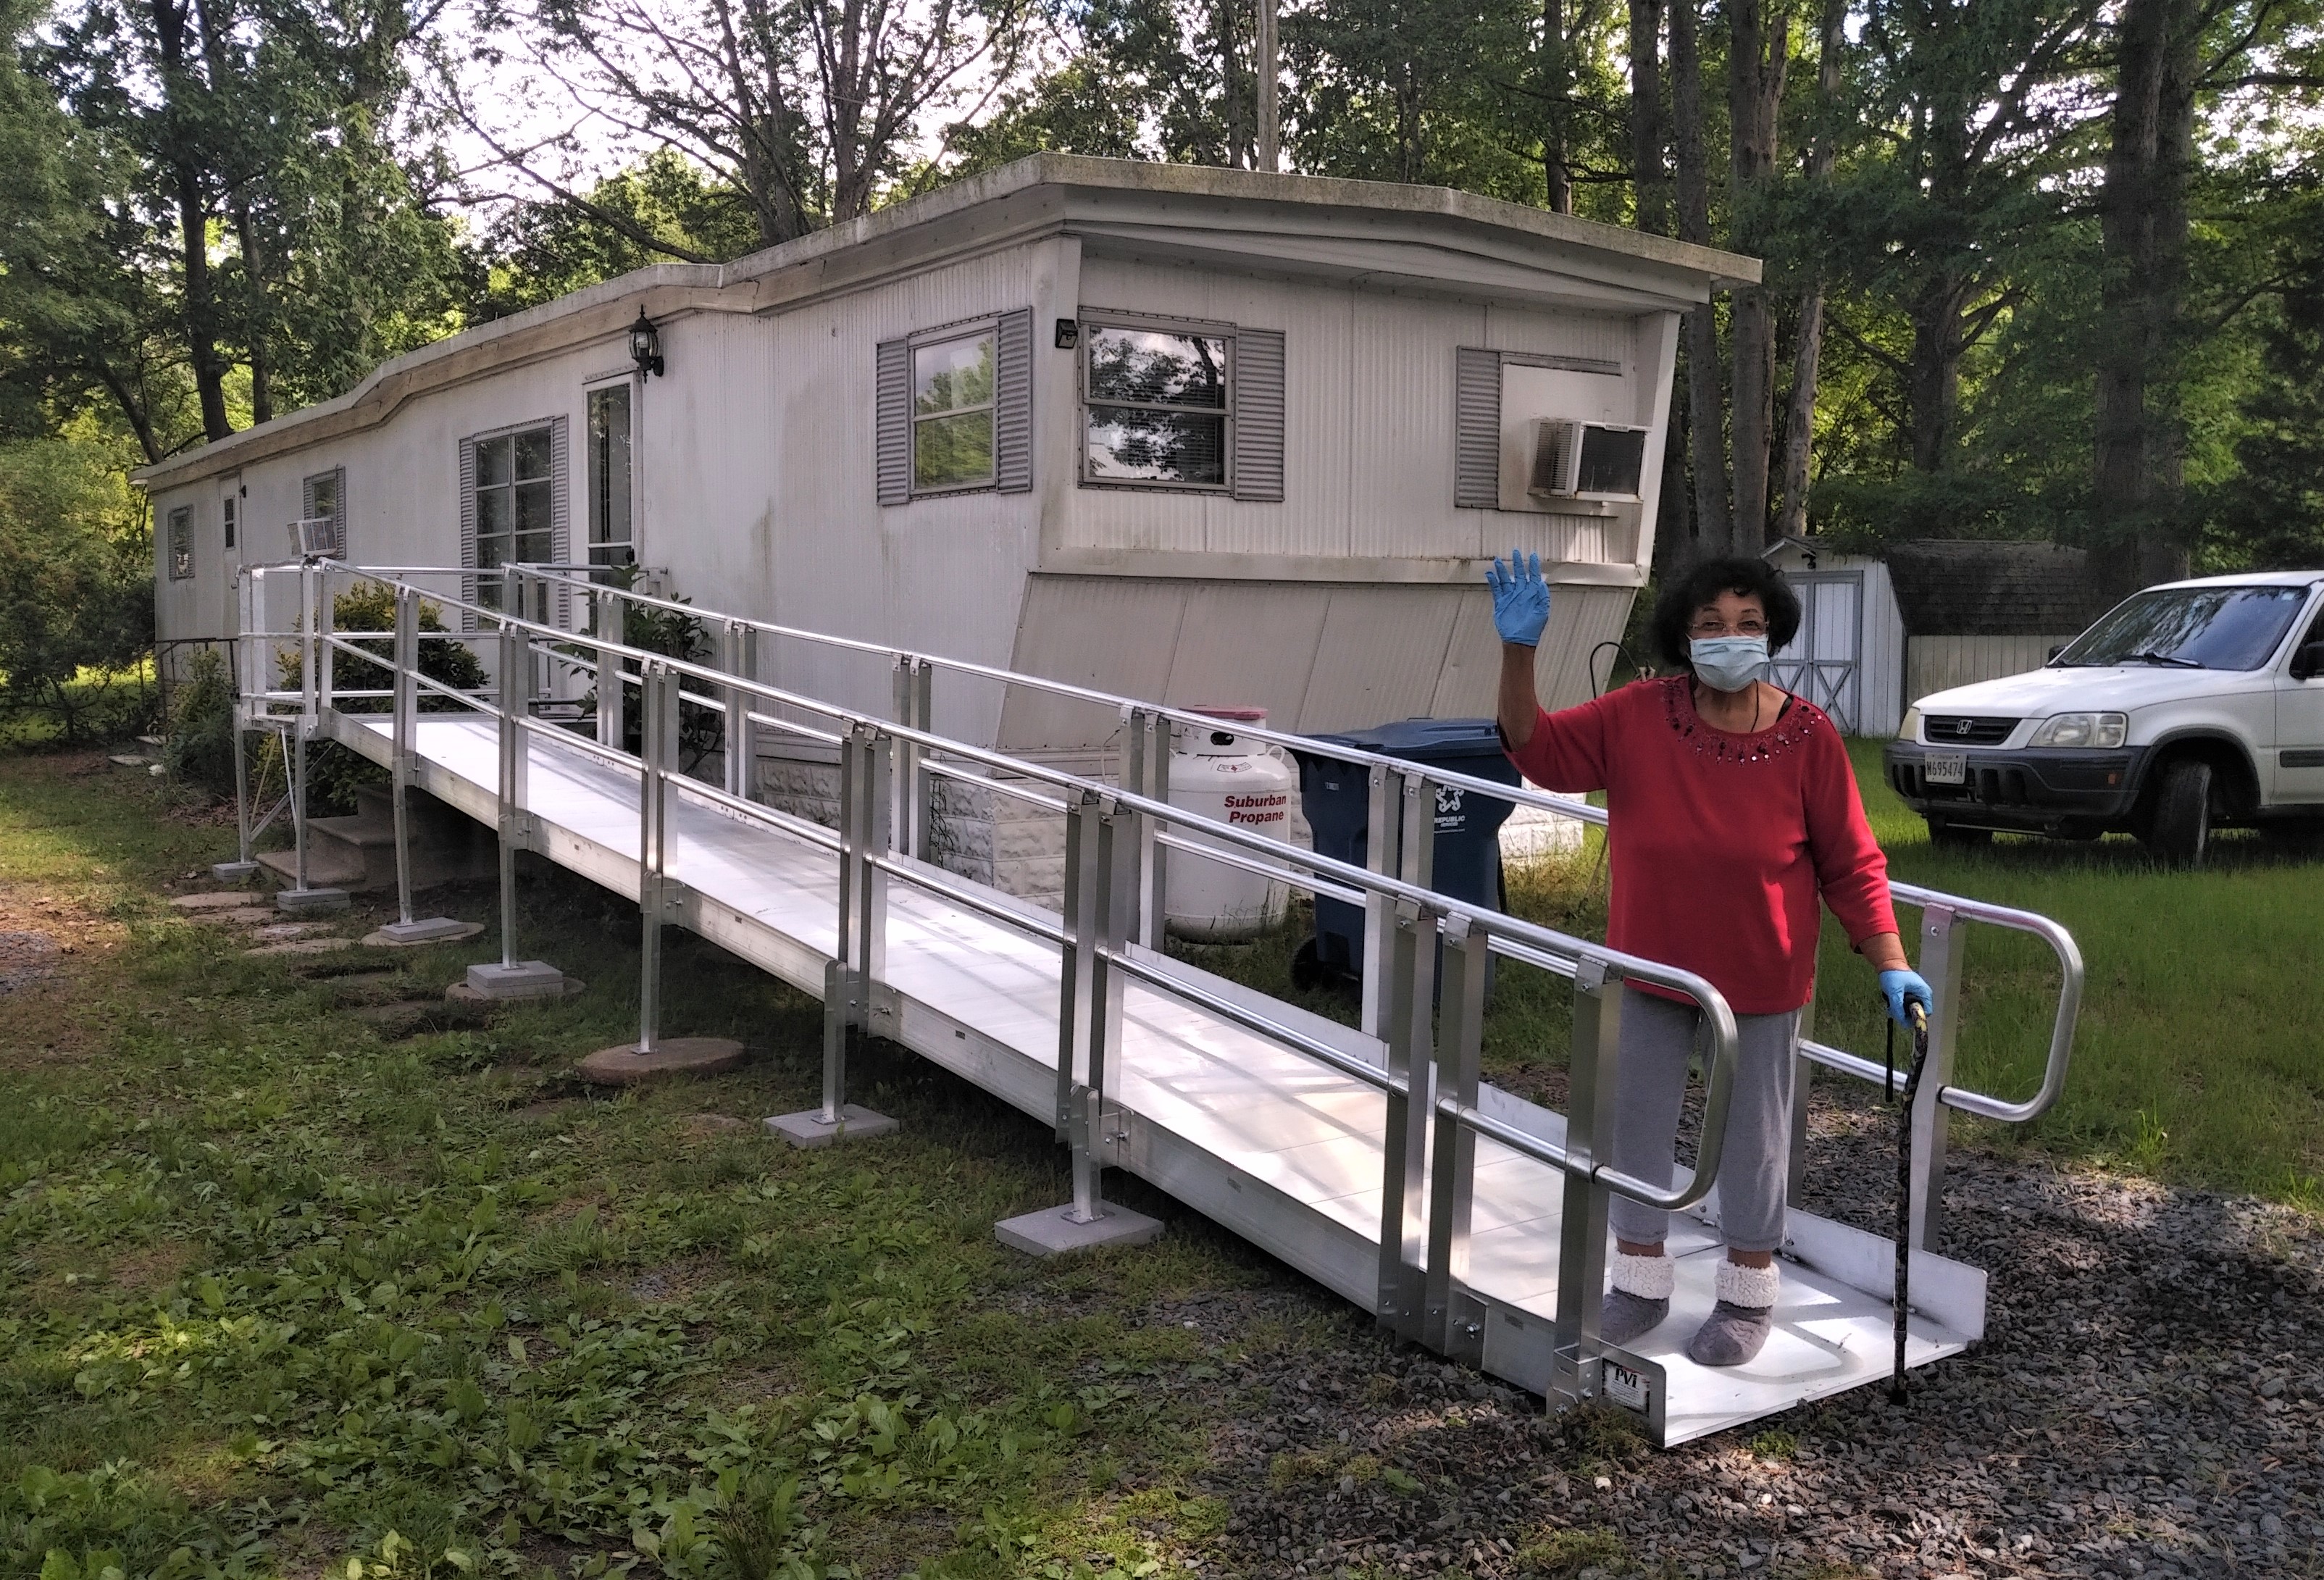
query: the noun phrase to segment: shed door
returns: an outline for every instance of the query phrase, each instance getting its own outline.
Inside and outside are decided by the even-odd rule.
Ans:
[[[1859,733],[1863,582],[1859,572],[1790,575],[1787,579],[1802,602],[1803,620],[1799,636],[1773,661],[1773,681],[1823,708],[1845,734]]]

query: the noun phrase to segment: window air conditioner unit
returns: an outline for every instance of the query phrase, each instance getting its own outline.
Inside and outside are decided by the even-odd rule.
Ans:
[[[338,550],[336,519],[326,516],[301,519],[290,524],[297,553],[302,558],[335,557]]]
[[[1646,428],[1563,419],[1545,419],[1536,421],[1527,493],[1534,497],[1591,500],[1637,500],[1640,498]]]

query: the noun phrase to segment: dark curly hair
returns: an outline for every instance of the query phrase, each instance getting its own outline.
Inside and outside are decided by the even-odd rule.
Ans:
[[[1666,661],[1692,674],[1688,631],[1696,611],[1727,592],[1759,599],[1767,619],[1769,653],[1780,652],[1796,636],[1802,618],[1800,602],[1776,569],[1757,557],[1712,559],[1697,565],[1665,587],[1657,599],[1651,622],[1655,644]]]

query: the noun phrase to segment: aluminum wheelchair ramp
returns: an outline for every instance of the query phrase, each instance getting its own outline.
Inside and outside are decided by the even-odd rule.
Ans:
[[[302,630],[277,636],[309,649],[300,692],[244,690],[248,727],[283,729],[298,758],[309,735],[337,739],[417,787],[641,907],[646,938],[641,1046],[658,1036],[658,929],[679,924],[825,1003],[825,1112],[842,1108],[848,1027],[888,1037],[1058,1130],[1074,1151],[1076,1204],[1096,1215],[1104,1168],[1135,1173],[1421,1342],[1566,1406],[1599,1397],[1637,1412],[1653,1440],[1671,1446],[1890,1375],[1892,1242],[1795,1210],[1773,1336],[1750,1365],[1702,1369],[1682,1348],[1713,1302],[1715,1177],[1734,1055],[1733,1016],[1707,982],[1439,895],[1386,869],[1426,846],[1432,780],[1523,799],[1534,794],[1372,759],[1378,871],[1352,868],[1230,829],[1225,856],[1368,906],[1376,969],[1360,1030],[1185,965],[1157,949],[1164,851],[1184,852],[1166,790],[1168,710],[1128,705],[1129,750],[1118,784],[1083,780],[938,736],[925,725],[931,661],[904,656],[896,721],[870,718],[724,670],[683,663],[470,605],[511,684],[485,698],[436,688],[456,711],[421,713],[411,574],[300,566]],[[1626,979],[1683,992],[1703,1006],[1711,1041],[1701,1169],[1662,1195],[1593,1160],[1590,1136],[1608,1132],[1613,1047]],[[1008,767],[1061,802],[1068,833],[1063,917],[923,862],[927,778]],[[825,828],[675,770],[680,704],[720,708],[744,749],[754,727],[814,732],[841,747],[840,827]],[[1572,978],[1574,1123],[1479,1080],[1486,966],[1494,955]],[[1596,1340],[1609,1191],[1693,1210],[1673,1222],[1678,1286],[1669,1320],[1628,1352]],[[1907,1364],[1926,1365],[1981,1337],[1986,1280],[1978,1269],[1915,1248]],[[557,686],[544,658],[594,672],[614,696],[635,691],[643,742],[624,753],[618,716],[588,736],[534,715]],[[365,641],[318,628],[335,577],[395,585],[399,629]],[[385,654],[392,642],[392,695],[334,693],[328,656]],[[1945,955],[1962,915],[1927,899],[1923,956]],[[1941,1130],[1940,1095],[2003,1106],[1930,1080],[1919,1120]],[[1931,971],[1947,1012],[1958,1001],[1959,950]],[[1853,1056],[1810,1043],[1804,1055],[1862,1074]],[[634,595],[582,586],[603,607]],[[816,711],[835,730],[798,724]],[[1934,1199],[1933,1169],[1914,1197]]]

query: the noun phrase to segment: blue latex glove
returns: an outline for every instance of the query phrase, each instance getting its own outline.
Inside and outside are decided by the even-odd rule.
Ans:
[[[1538,555],[1528,555],[1513,548],[1506,567],[1499,558],[1491,562],[1485,576],[1493,596],[1493,620],[1498,633],[1504,642],[1529,647],[1537,646],[1549,617],[1550,592],[1541,574]]]
[[[1878,972],[1878,986],[1885,997],[1891,1018],[1900,1025],[1910,1025],[1910,1018],[1906,1007],[1908,1001],[1917,1001],[1926,1012],[1933,1010],[1933,993],[1926,980],[1914,971],[1904,969]]]

